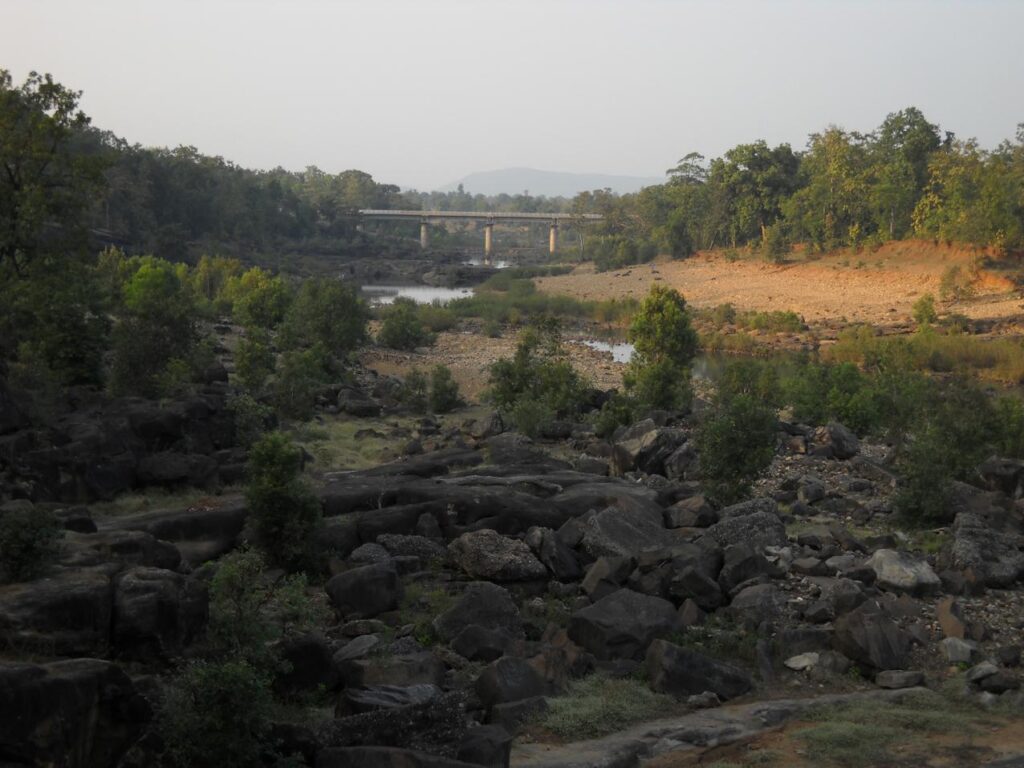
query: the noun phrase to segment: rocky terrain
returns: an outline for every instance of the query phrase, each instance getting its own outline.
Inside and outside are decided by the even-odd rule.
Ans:
[[[1024,463],[993,458],[978,468],[976,484],[956,486],[956,522],[948,529],[908,536],[893,517],[891,497],[898,483],[883,446],[863,443],[839,423],[811,426],[779,422],[776,458],[750,501],[717,509],[702,496],[689,418],[656,413],[605,441],[584,425],[551,425],[547,439],[535,443],[505,428],[497,414],[445,430],[429,416],[399,435],[404,458],[366,470],[327,472],[318,491],[325,522],[317,537],[329,570],[311,592],[334,617],[316,631],[287,636],[280,651],[289,664],[274,685],[294,695],[325,695],[329,704],[273,725],[280,744],[315,766],[628,765],[643,757],[735,741],[794,717],[827,693],[918,690],[955,680],[963,696],[980,705],[1019,710],[1024,609]],[[239,471],[241,455],[217,438],[220,408],[213,390],[192,404],[117,403],[75,418],[33,449],[14,408],[3,409],[5,492],[1,514],[36,504],[58,509],[66,531],[58,561],[39,579],[0,587],[0,761],[6,765],[135,766],[160,764],[161,743],[152,730],[165,672],[202,637],[208,614],[209,562],[237,547],[248,535],[244,498],[218,494],[184,508],[117,516],[94,515],[87,503],[135,486],[221,483]],[[660,725],[642,725],[615,741],[563,747],[542,728],[550,703],[593,674],[636,681],[673,702]],[[334,391],[330,410],[349,415],[380,411],[385,382],[374,389]]]

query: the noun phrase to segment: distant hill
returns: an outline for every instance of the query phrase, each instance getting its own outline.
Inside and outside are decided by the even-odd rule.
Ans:
[[[497,170],[473,173],[444,187],[439,191],[453,191],[461,183],[466,191],[475,194],[494,195],[505,193],[512,195],[527,191],[532,195],[572,197],[583,191],[608,188],[619,194],[634,192],[646,186],[663,183],[666,179],[654,177],[642,177],[601,174],[558,172],[524,168],[508,168]]]

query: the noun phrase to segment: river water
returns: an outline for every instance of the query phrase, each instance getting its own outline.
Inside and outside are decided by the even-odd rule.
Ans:
[[[473,288],[452,288],[417,285],[400,286],[396,285],[367,285],[362,287],[362,293],[371,305],[385,305],[393,303],[396,298],[401,297],[409,298],[419,304],[430,304],[436,302],[446,304],[454,299],[465,298],[473,295]]]

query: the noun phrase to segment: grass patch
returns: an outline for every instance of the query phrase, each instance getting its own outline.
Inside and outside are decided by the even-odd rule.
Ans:
[[[393,427],[378,419],[350,419],[328,417],[322,422],[308,422],[295,428],[293,435],[294,441],[314,457],[316,471],[369,468],[387,460],[386,451],[395,447],[395,440],[387,436]]]
[[[703,624],[686,627],[683,631],[675,633],[668,638],[670,642],[730,663],[735,663],[737,659],[749,663],[756,662],[756,652],[757,634],[746,630],[734,622],[714,613]]]
[[[435,644],[438,640],[433,628],[433,619],[450,608],[456,599],[442,587],[429,585],[421,582],[414,582],[405,588],[401,605],[402,622],[414,624],[412,636],[422,645],[427,646]]]
[[[596,674],[572,683],[566,694],[549,700],[549,709],[536,724],[562,738],[575,740],[594,738],[618,731],[634,723],[669,715],[679,708],[671,697],[653,692],[640,680],[633,678],[618,679]]]
[[[589,319],[610,322],[627,323],[637,309],[640,303],[634,298],[600,301],[582,301],[569,296],[539,292],[531,279],[508,277],[503,271],[479,286],[473,296],[455,300],[448,304],[447,308],[458,317],[473,317],[496,323],[517,325],[534,316],[548,315],[566,318]]]
[[[93,515],[99,517],[114,517],[130,515],[145,512],[187,508],[202,500],[221,495],[241,494],[245,489],[240,486],[225,486],[217,495],[207,490],[195,488],[187,488],[172,490],[156,487],[142,489],[121,495],[110,501],[98,502],[89,505]]]

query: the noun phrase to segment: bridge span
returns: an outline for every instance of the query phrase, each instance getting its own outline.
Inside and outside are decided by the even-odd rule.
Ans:
[[[496,222],[531,222],[544,221],[549,222],[549,253],[555,253],[557,246],[557,235],[559,223],[595,221],[603,220],[603,216],[598,214],[539,213],[533,212],[483,212],[461,211],[364,209],[359,211],[359,215],[366,219],[391,220],[418,220],[420,224],[420,246],[424,249],[429,246],[429,226],[431,222],[448,220],[477,221],[484,221],[484,255],[489,258],[493,250],[493,227]]]

